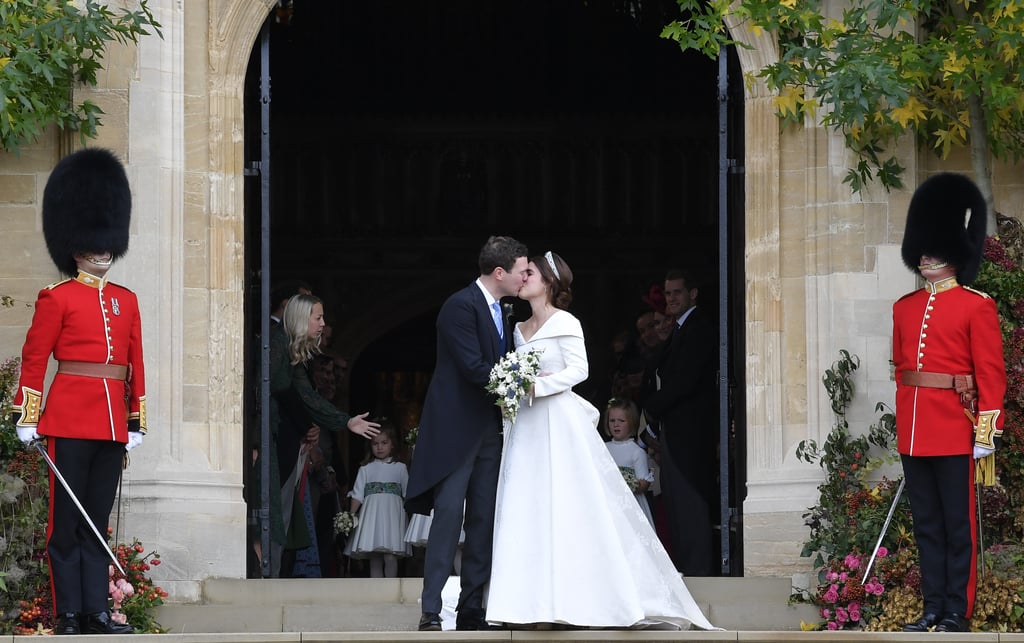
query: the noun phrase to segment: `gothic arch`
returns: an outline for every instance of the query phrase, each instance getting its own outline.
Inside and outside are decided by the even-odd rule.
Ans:
[[[243,378],[236,365],[243,362],[244,204],[243,198],[244,83],[250,52],[276,0],[210,0],[205,87],[208,93],[208,129],[204,138],[188,140],[193,151],[205,147],[205,167],[195,167],[202,176],[203,193],[192,196],[207,203],[208,259],[209,368],[208,373],[209,424],[212,428],[241,423],[236,401],[242,398]],[[769,89],[756,81],[745,86],[745,241],[745,297],[748,479],[754,483],[760,478],[759,471],[770,471],[782,463],[784,455],[782,396],[783,326],[780,273],[780,131]],[[768,34],[756,35],[736,24],[728,24],[734,37],[752,47],[736,49],[744,75],[778,58],[776,43]]]

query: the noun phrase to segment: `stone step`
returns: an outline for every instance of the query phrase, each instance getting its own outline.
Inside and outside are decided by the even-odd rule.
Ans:
[[[202,604],[167,604],[157,609],[156,619],[173,633],[196,633],[381,632],[413,632],[420,614],[418,601],[422,586],[421,578],[361,579],[268,579],[258,580],[208,579],[203,585]],[[752,577],[748,578],[687,578],[687,585],[698,604],[713,624],[731,631],[799,631],[801,621],[814,622],[819,619],[812,605],[788,605],[792,582],[785,578]],[[552,632],[551,635],[567,635],[571,632]],[[506,640],[510,632],[500,633]]]

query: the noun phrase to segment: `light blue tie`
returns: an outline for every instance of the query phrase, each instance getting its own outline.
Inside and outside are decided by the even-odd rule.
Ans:
[[[499,338],[503,338],[503,324],[502,319],[501,306],[499,302],[495,301],[491,306],[493,313],[492,315],[498,332]]]

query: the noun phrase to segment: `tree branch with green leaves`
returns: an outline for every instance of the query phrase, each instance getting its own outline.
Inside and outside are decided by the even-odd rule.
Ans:
[[[813,121],[842,135],[846,146],[858,158],[843,180],[857,193],[875,179],[887,189],[902,187],[903,167],[891,151],[902,136],[909,135],[944,160],[954,148],[969,148],[975,177],[992,211],[991,158],[1014,163],[1024,158],[1024,55],[1024,0],[852,0],[842,3],[813,0],[678,0],[681,16],[663,29],[663,37],[715,58],[725,46],[751,47],[735,34],[737,29],[773,33],[779,44],[779,60],[750,73],[776,92],[777,115],[785,124]]]
[[[161,36],[160,28],[145,0],[138,1],[138,10],[120,9],[115,13],[106,3],[88,0],[83,3],[58,0],[1,0],[0,5],[0,143],[7,152],[18,152],[22,147],[35,141],[49,124],[55,124],[62,129],[79,132],[82,143],[96,136],[103,110],[90,100],[76,100],[74,90],[76,85],[97,86],[97,72],[102,69],[105,49],[112,42],[124,44],[135,43],[151,29]]]

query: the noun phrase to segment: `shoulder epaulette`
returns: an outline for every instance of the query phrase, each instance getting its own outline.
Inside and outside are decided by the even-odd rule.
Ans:
[[[66,278],[60,281],[52,283],[46,286],[45,289],[50,290],[65,283],[72,281],[72,278]]]
[[[978,295],[984,298],[989,299],[992,297],[985,292],[977,290],[968,286],[963,286],[963,289]]]

